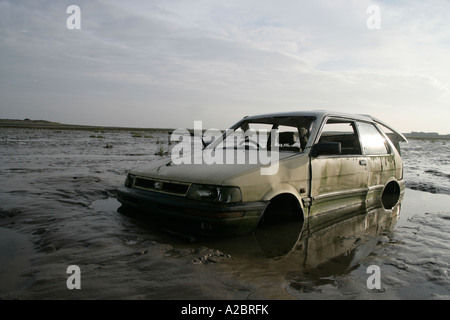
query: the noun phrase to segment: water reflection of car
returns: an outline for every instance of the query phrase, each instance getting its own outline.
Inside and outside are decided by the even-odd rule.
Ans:
[[[390,210],[386,210],[382,207],[364,211],[355,211],[328,225],[315,221],[288,220],[278,222],[277,224],[258,228],[251,234],[243,237],[237,237],[232,240],[228,238],[221,242],[214,242],[215,247],[234,256],[244,256],[288,259],[297,271],[316,268],[325,263],[335,263],[339,260],[341,268],[346,269],[357,264],[363,259],[372,253],[386,235],[390,235],[393,231],[400,215],[401,204],[399,203]]]
[[[214,235],[225,234],[244,234],[254,231],[259,225],[293,215],[303,219],[312,218],[319,221],[332,221],[357,210],[381,206],[389,210],[396,205],[404,192],[403,168],[399,143],[407,138],[386,124],[370,116],[346,114],[322,111],[278,113],[245,117],[223,133],[199,152],[201,161],[182,161],[172,158],[130,170],[123,186],[118,188],[118,199],[124,207],[143,210],[153,214],[162,222],[174,228],[180,227],[191,232]]]

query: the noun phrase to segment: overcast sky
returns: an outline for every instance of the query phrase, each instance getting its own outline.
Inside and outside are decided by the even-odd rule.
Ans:
[[[204,128],[225,128],[246,115],[280,111],[325,109],[374,115],[403,132],[418,131],[434,131],[444,134],[450,134],[450,1],[364,1],[317,0],[313,1],[261,0],[194,1],[184,0],[116,1],[82,0],[0,0],[0,118],[19,119],[42,119],[65,123],[113,126],[192,128],[194,120],[202,120]],[[66,12],[69,5],[77,5],[81,10],[81,28],[71,30],[66,26],[72,15]],[[367,9],[374,5],[379,9],[379,28],[372,28],[376,12]]]

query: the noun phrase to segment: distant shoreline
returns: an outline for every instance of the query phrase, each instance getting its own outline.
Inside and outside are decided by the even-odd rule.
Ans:
[[[43,129],[66,130],[89,130],[93,131],[98,130],[107,130],[114,131],[112,130],[135,131],[172,131],[176,129],[172,128],[149,128],[129,127],[107,126],[79,125],[65,124],[43,120],[34,120],[26,119],[22,120],[14,119],[0,119],[0,128],[28,128]],[[407,139],[416,139],[439,140],[450,140],[450,134],[442,135],[436,133],[418,132],[413,132],[404,134]]]
[[[80,125],[65,124],[43,120],[34,120],[26,119],[22,120],[12,119],[0,119],[0,128],[20,128],[43,129],[66,130],[86,130],[90,131],[101,130],[108,130],[112,131],[116,130],[129,131],[173,131],[173,128],[149,128],[129,127],[107,126]]]
[[[412,133],[404,133],[404,134],[407,139],[426,140],[450,140],[450,134],[445,135],[441,135],[436,133],[414,132],[410,132]]]

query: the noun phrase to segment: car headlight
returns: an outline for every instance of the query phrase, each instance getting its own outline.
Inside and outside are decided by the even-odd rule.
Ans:
[[[129,174],[128,173],[124,183],[124,186],[128,188],[131,188],[134,182],[134,178],[135,178],[133,175]]]
[[[226,203],[235,203],[243,201],[242,200],[240,188],[236,187],[220,186],[192,184],[186,196],[187,198],[195,200],[199,200],[211,202]]]

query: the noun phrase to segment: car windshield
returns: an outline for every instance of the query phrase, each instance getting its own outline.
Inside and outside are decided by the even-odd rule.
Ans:
[[[287,117],[271,117],[251,119],[248,120],[244,119],[231,128],[227,130],[225,139],[213,147],[216,149],[220,148],[225,149],[231,148],[235,149],[258,150],[264,149],[267,150],[275,150],[289,152],[303,152],[307,143],[313,122],[315,117],[285,116]]]

